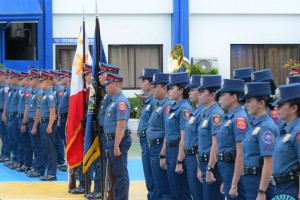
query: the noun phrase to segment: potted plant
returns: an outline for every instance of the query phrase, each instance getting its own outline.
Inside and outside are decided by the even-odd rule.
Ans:
[[[131,107],[129,120],[128,123],[128,127],[131,131],[132,133],[136,133],[138,128],[139,120],[141,113],[141,111],[143,107],[143,102],[139,99],[136,97],[131,97],[133,98],[128,98],[128,102],[129,101]]]

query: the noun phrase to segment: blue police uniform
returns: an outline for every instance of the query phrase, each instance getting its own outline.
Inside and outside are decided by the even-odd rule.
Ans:
[[[272,157],[275,140],[278,134],[278,130],[277,126],[271,117],[267,113],[257,118],[253,117],[250,123],[250,127],[247,132],[245,138],[242,143],[243,149],[243,158],[242,177],[244,184],[247,199],[256,199],[258,194],[258,190],[261,180],[263,168],[263,160],[265,156],[270,156]],[[270,84],[265,82],[255,82],[251,83],[247,83],[245,86],[244,96],[240,100],[245,100],[253,97],[266,96],[270,96],[271,94]],[[274,189],[271,183],[266,192],[266,198],[271,200],[274,196]]]
[[[196,134],[198,146],[198,157],[199,167],[201,171],[202,175],[203,183],[203,200],[216,199],[224,199],[224,195],[220,194],[220,187],[222,183],[222,179],[221,179],[217,165],[213,166],[214,170],[213,169],[214,178],[217,180],[213,183],[209,184],[206,181],[206,176],[208,164],[210,157],[210,153],[212,146],[212,136],[219,130],[222,120],[223,110],[219,107],[218,103],[215,103],[209,107],[205,107],[203,104],[203,109],[200,115],[194,120],[190,119],[190,123],[197,119],[197,124],[196,128],[197,130]],[[221,76],[217,75],[207,75],[201,77],[200,82],[200,86],[196,89],[202,90],[214,87],[219,89],[221,85]]]
[[[23,119],[24,115],[26,101],[28,105],[28,102],[30,97],[31,91],[32,88],[28,86],[27,88],[20,87],[18,96],[19,94],[18,112],[17,116],[18,120],[18,126],[20,134],[19,149],[20,154],[24,155],[23,156],[23,162],[24,166],[28,168],[32,166],[33,152],[32,148],[31,143],[30,135],[27,129],[25,130],[27,131],[23,132],[21,131],[21,127],[23,123]],[[20,170],[19,168],[18,172]]]
[[[46,91],[45,89],[42,99],[40,103],[40,130],[42,142],[42,146],[45,147],[45,150],[47,174],[48,175],[56,176],[56,171],[57,158],[55,146],[55,141],[56,127],[55,123],[53,124],[52,129],[52,133],[48,134],[46,131],[49,122],[50,108],[55,108],[57,104],[55,95],[52,88],[48,88]]]
[[[275,186],[275,195],[281,195],[285,194],[297,199],[299,191],[298,187],[299,185],[299,175],[300,145],[300,118],[299,116],[288,124],[285,123],[281,126],[279,135],[276,140],[274,149],[273,158],[273,176],[271,177],[271,181]],[[289,100],[296,99],[300,98],[300,83],[295,83],[293,84],[279,86],[280,93],[278,99],[272,105],[279,105]]]
[[[238,190],[238,198],[233,198],[229,195],[229,191],[231,187],[232,180],[234,172],[236,153],[236,142],[242,142],[244,138],[248,128],[248,116],[246,112],[243,107],[240,105],[229,111],[222,116],[223,120],[220,126],[219,131],[216,133],[217,137],[217,142],[218,152],[216,156],[217,160],[217,164],[221,177],[223,181],[225,194],[227,200],[234,199],[245,199],[245,193],[243,185],[241,178],[237,186]],[[239,79],[223,79],[223,86],[216,92],[219,93],[234,92],[243,93],[244,89],[244,81]]]
[[[124,120],[128,121],[130,112],[130,105],[127,99],[123,93],[121,91],[112,97],[112,102],[108,105],[104,119],[104,133],[107,139],[106,146],[110,161],[113,175],[114,175],[114,199],[128,199],[129,185],[129,178],[127,165],[128,151],[131,145],[132,141],[128,131],[127,122],[126,124],[124,136],[120,143],[119,147],[121,152],[121,155],[117,157],[114,154],[114,138],[116,130],[118,120]],[[106,78],[106,83],[113,81],[122,81],[123,78],[121,76],[114,74],[108,74]]]
[[[36,111],[38,109],[40,109],[40,103],[42,99],[43,94],[43,90],[41,88],[32,89],[32,90],[28,101],[25,101],[28,105],[27,128],[29,133],[30,133],[31,141],[32,149],[33,147],[34,158],[32,162],[32,165],[36,173],[36,176],[40,176],[45,174],[44,173],[46,166],[44,161],[45,157],[44,152],[44,146],[42,146],[41,135],[40,131],[39,130],[39,125],[37,126],[37,130],[36,134],[32,134],[31,131],[33,127],[35,119]]]
[[[5,104],[6,118],[5,123],[6,127],[7,143],[7,148],[6,146],[8,158],[13,158],[11,157],[12,149],[12,135],[9,129],[9,122],[10,118],[9,117],[10,107],[10,103],[12,98],[13,86],[11,86],[8,90],[5,99]],[[14,162],[16,161],[12,159],[13,163]]]
[[[0,121],[0,128],[2,143],[1,155],[3,159],[3,161],[7,160],[10,158],[9,145],[9,136],[8,136],[6,131],[6,127],[5,123],[1,120]],[[9,88],[7,84],[5,83],[1,84],[0,85],[0,116],[2,116],[4,108],[5,99],[7,95]]]
[[[154,187],[155,187],[154,183],[153,174],[151,168],[150,159],[150,155],[146,137],[146,131],[148,127],[148,122],[151,114],[154,109],[154,104],[157,102],[153,99],[153,95],[151,95],[143,101],[144,105],[141,112],[141,115],[137,131],[137,134],[140,139],[140,145],[142,150],[141,154],[142,158],[143,169],[148,193],[147,195],[148,199],[156,199],[154,192]],[[156,69],[148,68],[144,68],[143,73],[143,74],[138,78],[142,80],[147,79],[152,79],[154,74],[156,73],[160,73],[160,70]]]
[[[179,174],[175,172],[175,170],[177,163],[177,159],[179,151],[179,144],[181,137],[181,131],[185,129],[185,125],[190,113],[192,109],[190,105],[187,100],[183,99],[178,102],[174,102],[171,106],[169,112],[165,121],[165,128],[166,150],[166,159],[167,171],[170,188],[174,189],[173,195],[173,199],[191,199],[191,195],[188,183],[187,174],[185,165],[183,165],[183,173]],[[169,77],[170,83],[165,86],[167,87],[172,86],[178,84],[188,84],[190,81],[187,73],[177,73],[175,74],[170,74]]]

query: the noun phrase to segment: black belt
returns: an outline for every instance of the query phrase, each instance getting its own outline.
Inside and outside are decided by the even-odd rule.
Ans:
[[[230,162],[234,162],[236,157],[236,152],[230,152],[226,153],[216,154],[216,158],[217,162],[221,161]]]
[[[22,117],[23,119],[23,114],[19,113],[17,114],[17,118],[21,119]]]
[[[115,137],[115,133],[110,133],[112,134],[106,134],[106,140],[108,141],[109,140],[113,140]],[[123,138],[125,138],[131,135],[131,131],[127,130],[124,132]]]
[[[103,127],[99,127],[99,133],[102,134],[104,133],[104,131]]]
[[[16,117],[18,113],[16,112],[12,112],[14,113],[7,113],[7,116],[11,118],[15,117],[15,115]]]
[[[40,124],[41,123],[49,122],[49,118],[41,118],[40,120]]]
[[[63,119],[67,118],[68,114],[69,113],[63,113],[65,114],[60,114],[60,118]]]
[[[203,154],[199,155],[198,153],[197,158],[198,163],[201,162],[208,162],[210,157],[210,154]]]
[[[27,118],[27,123],[31,122],[35,120],[35,117],[29,117],[31,118]]]
[[[270,177],[270,181],[274,186],[281,183],[287,182],[291,180],[293,180],[298,181],[299,173],[298,171],[291,171],[282,175],[278,175],[274,176],[274,175]]]
[[[164,138],[158,138],[156,139],[152,140],[148,140],[147,139],[148,147],[152,147],[153,146],[162,144],[164,140]]]
[[[184,152],[185,156],[194,155],[196,155],[198,152],[198,146],[195,146],[190,149],[184,149]]]
[[[259,167],[246,167],[242,166],[242,175],[256,175],[261,174],[262,170],[262,167],[258,166]]]
[[[137,132],[137,136],[141,138],[145,138],[146,136],[146,131],[141,131],[143,132]]]
[[[181,140],[168,140],[170,141],[166,141],[166,148],[171,148],[179,146],[179,141]]]

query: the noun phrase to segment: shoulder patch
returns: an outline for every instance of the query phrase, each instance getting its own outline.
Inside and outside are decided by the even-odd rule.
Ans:
[[[165,110],[165,114],[169,114],[170,106],[166,106]]]
[[[297,140],[299,144],[300,142],[300,132],[298,132],[297,135]]]
[[[126,110],[126,103],[124,102],[119,102],[118,106],[119,110]]]
[[[270,114],[271,118],[278,118],[279,114],[278,108],[276,107],[272,110],[270,110]]]
[[[52,100],[54,100],[54,96],[53,95],[49,95],[49,99]]]
[[[187,119],[189,118],[190,112],[189,110],[183,110],[184,118]]]
[[[262,136],[262,142],[266,144],[272,144],[274,142],[275,138],[274,133],[269,130],[267,131],[266,131],[262,134],[261,138]]]
[[[238,117],[237,119],[236,117],[236,125],[238,129],[246,129],[246,119],[242,117]]]
[[[222,121],[221,115],[217,114],[216,115],[212,115],[213,123],[215,125],[219,125],[223,122]]]
[[[26,92],[25,94],[25,98],[28,99],[30,96],[30,92]]]

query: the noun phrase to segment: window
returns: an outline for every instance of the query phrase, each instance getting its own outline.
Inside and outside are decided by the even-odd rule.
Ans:
[[[38,45],[37,44],[37,23],[13,23],[9,24],[9,22],[6,26],[5,33],[5,59],[8,60],[37,60]]]
[[[119,66],[121,68],[120,73],[125,79],[123,85],[124,88],[131,89],[135,89],[140,88],[140,82],[138,78],[142,73],[144,67],[150,68],[154,68],[162,70],[163,65],[162,64],[162,60],[163,50],[162,45],[108,45],[108,63]]]
[[[275,83],[278,85],[285,84],[289,71],[289,69],[281,67],[288,61],[286,60],[290,59],[299,60],[300,56],[300,45],[296,44],[231,44],[231,76],[234,69],[238,68],[242,68],[246,67],[253,66],[255,70],[267,69],[271,69]]]
[[[55,62],[56,66],[55,69],[63,69],[71,71],[72,65],[74,58],[76,50],[76,45],[56,45],[55,56],[56,60]],[[91,56],[92,56],[92,45],[89,45],[89,48]]]

